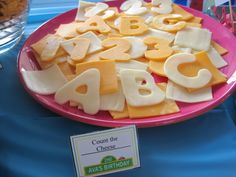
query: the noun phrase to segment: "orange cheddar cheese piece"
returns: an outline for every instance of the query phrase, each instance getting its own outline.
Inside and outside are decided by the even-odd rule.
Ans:
[[[204,51],[203,51],[195,54],[194,54],[196,58],[196,61],[192,63],[186,63],[179,65],[178,70],[183,74],[190,77],[196,76],[199,70],[204,68],[209,70],[212,74],[212,78],[210,82],[205,86],[203,88],[204,88],[226,82],[227,79],[226,78],[223,73],[220,72],[211,62],[209,58],[207,53]],[[188,91],[192,92],[193,91],[201,89],[202,88],[197,89],[192,89],[188,88]]]
[[[167,77],[164,71],[164,65],[165,61],[154,61],[150,60],[149,65],[149,67],[150,71],[158,75],[165,77]]]
[[[162,61],[169,57],[173,53],[173,49],[170,46],[170,42],[168,40],[161,38],[151,36],[144,38],[144,43],[149,47],[154,47],[154,50],[147,50],[145,53],[145,58],[150,59],[148,60]]]
[[[42,55],[41,54],[47,42],[47,38],[52,37],[50,36],[54,36],[51,34],[49,34],[47,35],[37,42],[31,45],[31,47],[38,55]]]
[[[126,61],[130,60],[131,57],[130,56],[128,53],[128,52],[131,47],[131,45],[129,41],[125,39],[121,38],[117,38],[113,37],[115,38],[110,38],[103,40],[102,45],[105,49],[108,49],[100,54],[100,58],[106,60]]]
[[[84,63],[80,63],[76,65],[76,74],[78,75],[82,73],[88,69],[95,68],[99,70],[100,72],[100,94],[102,95],[110,93],[113,93],[118,91],[118,83],[115,66],[115,62],[112,60],[104,60],[102,61],[93,61]]]
[[[142,62],[146,64],[150,63],[149,62],[149,60],[143,57],[140,58],[134,59],[140,62]]]
[[[200,17],[195,17],[197,16],[194,17],[189,20],[188,21],[188,22],[193,23],[200,23],[198,24],[202,23],[203,19]]]
[[[202,24],[200,23],[196,23],[188,22],[186,23],[187,27],[193,27],[202,28]]]
[[[31,48],[39,55],[41,55],[42,51],[43,53],[44,47],[45,47],[47,43],[47,39],[53,36],[56,36],[52,34],[49,34],[47,35],[37,42],[31,45]],[[55,57],[59,57],[62,56],[66,54],[66,52],[60,47],[57,52],[55,56]]]
[[[52,35],[53,37],[53,34],[49,34],[47,35],[37,42],[31,45],[32,50],[33,48],[33,53],[35,57],[36,60],[41,68],[41,69],[45,69],[48,68],[54,64],[57,63],[57,58],[59,58],[65,56],[66,56],[66,52],[60,47],[59,48],[54,58],[55,59],[53,59],[49,61],[43,61],[40,56],[43,51],[44,48],[47,42],[47,38],[51,37]]]
[[[63,56],[55,57],[53,60],[49,61],[42,61],[39,55],[34,51],[33,50],[34,57],[39,65],[41,69],[46,69],[52,66],[57,63],[59,63],[60,58],[65,57],[67,56]]]
[[[57,63],[57,64],[62,72],[68,80],[71,80],[71,78],[74,74],[75,76],[75,68],[71,67],[71,65],[67,62],[60,62],[62,63]]]
[[[174,4],[172,6],[173,9],[172,14],[178,14],[182,15],[182,19],[185,20],[189,20],[195,17],[190,13],[186,11],[178,5]]]
[[[156,116],[164,115],[169,114],[175,113],[180,111],[179,107],[178,106],[175,101],[167,99],[164,100],[164,101],[158,104],[149,106],[139,107],[135,107],[128,105],[128,109],[129,117],[134,119],[135,118],[142,118]],[[166,89],[166,83],[161,83],[163,84],[157,84],[164,92]]]
[[[212,40],[211,45],[212,43],[212,45],[217,51],[220,55],[224,55],[228,53],[228,50],[226,49],[216,42]]]
[[[119,119],[128,118],[129,116],[127,104],[125,104],[124,110],[122,112],[114,111],[109,111],[109,112],[113,119]]]
[[[137,35],[141,35],[148,31],[148,26],[145,24],[144,19],[138,16],[121,16],[121,18],[119,28],[121,34],[124,35],[130,36]]]

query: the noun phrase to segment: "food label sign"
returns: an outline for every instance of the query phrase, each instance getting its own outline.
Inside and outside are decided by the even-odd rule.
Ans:
[[[135,168],[140,167],[139,154],[137,139],[136,127],[134,126],[125,127],[112,129],[87,134],[72,136],[71,141],[76,170],[79,177],[88,176],[97,176],[126,170]]]

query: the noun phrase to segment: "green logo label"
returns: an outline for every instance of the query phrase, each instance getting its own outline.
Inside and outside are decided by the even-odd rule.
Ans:
[[[104,173],[106,172],[119,170],[131,167],[133,166],[133,160],[132,158],[126,159],[123,157],[119,158],[118,160],[113,156],[106,156],[101,160],[101,164],[94,165],[92,166],[84,167],[85,175],[85,176],[96,175],[94,174]]]

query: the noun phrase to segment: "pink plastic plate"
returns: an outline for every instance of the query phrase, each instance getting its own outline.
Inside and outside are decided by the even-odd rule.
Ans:
[[[26,41],[21,50],[18,57],[18,68],[19,74],[21,81],[28,93],[40,103],[47,108],[54,112],[71,119],[85,123],[90,124],[101,126],[110,127],[114,127],[123,126],[127,125],[134,124],[139,127],[149,127],[165,125],[174,123],[186,120],[195,117],[208,111],[224,101],[228,97],[235,91],[236,86],[236,82],[229,84],[222,84],[217,86],[213,88],[214,99],[211,101],[194,104],[177,103],[181,110],[179,113],[161,116],[139,119],[129,119],[113,120],[109,113],[100,111],[97,115],[89,115],[84,113],[76,108],[72,108],[67,105],[59,105],[55,103],[53,95],[49,96],[45,96],[37,94],[31,91],[26,87],[20,71],[23,67],[26,70],[39,70],[38,65],[32,53],[30,46],[36,42],[49,33],[54,33],[55,29],[61,24],[72,22],[74,20],[76,13],[76,9],[72,9],[74,10],[69,11],[54,18],[43,25],[34,32],[29,37]],[[213,19],[208,16],[203,14],[200,12],[184,7],[188,11],[194,15],[200,17],[204,19],[203,23],[203,27],[208,29],[213,32],[213,39],[227,49],[230,52],[224,56],[225,60],[230,64],[221,70],[225,74],[229,77],[233,74],[236,69],[236,38],[224,27],[219,23]],[[110,6],[119,6],[120,2],[115,1],[110,3]]]

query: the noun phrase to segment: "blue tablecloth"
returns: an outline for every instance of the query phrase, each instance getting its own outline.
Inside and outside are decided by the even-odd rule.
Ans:
[[[18,51],[29,34],[45,20],[56,14],[51,14],[47,16],[37,16],[40,10],[34,9],[31,14],[24,37],[16,47],[7,53],[0,55],[0,63],[3,67],[0,71],[0,177],[76,177],[72,156],[69,137],[72,135],[80,134],[107,129],[105,128],[97,127],[69,120],[53,113],[44,108],[34,100],[26,93],[21,84],[18,77],[16,67],[17,63],[16,59]],[[211,176],[218,177],[236,177],[236,129],[235,120],[236,116],[235,105],[235,96],[231,96],[229,99],[216,108],[203,115],[182,123],[161,127],[138,129],[141,164],[141,168],[109,175],[113,177],[129,176],[144,177],[142,176],[155,177],[207,177]],[[62,11],[66,10],[70,6],[59,9]]]

